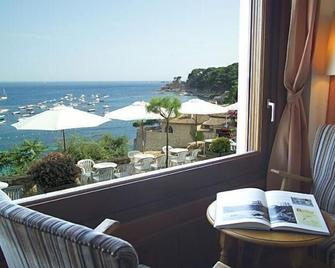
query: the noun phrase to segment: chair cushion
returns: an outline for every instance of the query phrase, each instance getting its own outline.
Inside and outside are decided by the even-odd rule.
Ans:
[[[313,187],[312,191],[321,209],[326,211],[331,214],[335,214],[335,125],[325,125],[320,127],[317,131],[315,138],[313,150],[312,164],[313,176]]]
[[[0,202],[0,246],[4,254],[9,267],[33,267],[37,268],[60,267],[97,267],[134,268],[138,266],[137,254],[132,246],[124,240],[97,232],[89,228],[75,224],[19,206],[8,200],[2,199]]]
[[[318,245],[313,247],[312,249],[312,253],[313,257],[317,259],[319,261],[326,264],[330,267],[335,268],[335,235],[333,235]]]
[[[1,190],[0,191],[0,201],[5,200],[10,201],[11,200],[9,196],[4,192]]]

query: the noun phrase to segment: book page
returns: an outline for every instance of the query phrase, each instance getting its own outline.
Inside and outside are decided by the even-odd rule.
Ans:
[[[269,191],[265,193],[269,210],[269,214],[271,223],[271,228],[275,229],[290,230],[294,230],[299,231],[303,230],[307,232],[322,234],[329,234],[329,232],[319,208],[313,195],[283,191]]]
[[[242,189],[223,192],[217,193],[216,216],[214,226],[218,228],[224,227],[231,228],[241,228],[260,229],[269,229],[269,218],[266,199],[265,194],[262,190],[254,188],[245,188],[247,189]]]

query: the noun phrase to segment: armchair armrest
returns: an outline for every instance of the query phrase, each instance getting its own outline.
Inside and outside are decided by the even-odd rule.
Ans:
[[[215,268],[230,268],[230,266],[228,266],[219,261],[212,267]]]
[[[313,179],[311,178],[298,175],[289,173],[285,171],[272,169],[270,171],[282,177],[282,182],[280,191],[281,190],[285,190],[287,185],[288,180],[294,180],[300,182],[308,183],[312,183],[313,181]]]
[[[113,231],[114,231],[120,226],[120,222],[110,219],[106,219],[98,225],[94,230],[98,232],[104,233],[109,235],[113,233]]]

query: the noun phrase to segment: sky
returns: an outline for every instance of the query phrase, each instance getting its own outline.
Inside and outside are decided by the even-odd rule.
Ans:
[[[238,61],[239,0],[233,0],[70,0],[0,0],[0,81],[166,81],[180,75],[184,81],[192,69],[225,66]]]

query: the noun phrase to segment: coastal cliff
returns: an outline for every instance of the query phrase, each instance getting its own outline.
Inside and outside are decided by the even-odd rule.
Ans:
[[[234,63],[225,67],[212,67],[204,69],[202,68],[193,69],[187,78],[186,82],[182,81],[180,76],[174,78],[172,82],[167,84],[161,88],[161,90],[168,91],[172,91],[176,92],[180,94],[189,94],[198,96],[202,98],[210,99],[214,99],[219,103],[233,103],[237,101],[238,75],[238,63]]]

